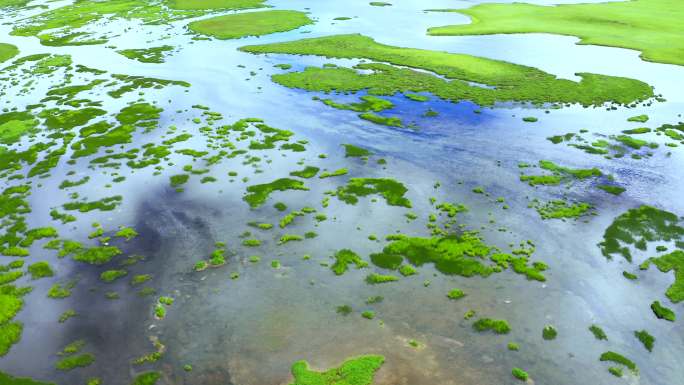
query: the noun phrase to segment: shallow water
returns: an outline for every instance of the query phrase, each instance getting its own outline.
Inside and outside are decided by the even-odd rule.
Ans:
[[[223,114],[225,124],[246,117],[260,117],[272,126],[293,131],[297,138],[310,140],[305,153],[262,151],[256,155],[273,159],[258,175],[237,159],[214,166],[211,173],[219,182],[203,184],[194,176],[181,194],[168,187],[168,176],[179,173],[186,160],[175,154],[161,176],[153,178],[151,169],[118,171],[127,177],[125,183],[103,186],[112,179],[88,168],[85,161],[67,169],[63,161],[31,196],[30,226],[55,226],[46,212],[68,200],[68,192],[57,188],[69,169],[79,170],[70,179],[91,175],[90,183],[75,189],[92,200],[122,193],[125,203],[115,211],[80,214],[78,222],[58,228],[71,239],[85,239],[95,220],[110,230],[121,224],[133,226],[141,235],[131,242],[115,241],[127,255],[142,254],[146,260],[129,268],[129,277],[108,285],[98,281],[102,269],[59,258],[35,245],[26,263],[47,259],[57,271],[57,277],[25,282],[34,287],[17,319],[25,323],[22,339],[0,362],[3,372],[66,384],[85,383],[88,378],[101,377],[105,384],[127,384],[137,372],[154,369],[163,372],[161,384],[288,384],[291,363],[303,359],[319,370],[334,367],[350,356],[375,353],[387,356],[376,377],[375,384],[512,384],[511,367],[524,367],[536,384],[624,383],[674,385],[684,377],[679,358],[684,352],[683,326],[655,319],[648,307],[671,284],[673,277],[650,268],[636,283],[622,278],[622,270],[635,271],[624,259],[605,260],[596,245],[613,218],[630,208],[647,203],[675,213],[684,213],[681,148],[659,147],[649,159],[607,159],[548,141],[545,137],[584,130],[608,135],[639,126],[625,119],[643,113],[650,115],[649,127],[679,122],[684,108],[684,67],[643,62],[633,50],[575,45],[577,38],[538,34],[465,37],[429,37],[426,28],[468,21],[458,14],[423,13],[423,9],[467,7],[481,1],[398,1],[391,7],[369,7],[366,1],[269,1],[275,8],[309,10],[317,23],[287,33],[225,41],[194,41],[184,28],[188,20],[161,27],[114,20],[105,26],[113,31],[133,27],[108,43],[120,49],[170,44],[178,48],[162,65],[133,62],[103,46],[43,47],[33,38],[8,37],[12,21],[34,12],[0,18],[0,41],[17,45],[23,55],[46,52],[72,55],[74,63],[118,73],[188,81],[193,87],[145,90],[144,100],[155,100],[165,109],[156,132],[136,135],[133,144],[157,141],[171,123],[196,135],[199,127],[188,120],[192,113],[174,113],[199,103]],[[296,69],[327,63],[347,65],[358,61],[282,55],[255,56],[235,50],[242,46],[342,33],[361,33],[388,44],[472,54],[532,66],[570,80],[580,71],[639,78],[653,86],[668,101],[631,109],[566,107],[548,111],[527,106],[505,105],[481,109],[471,103],[412,102],[400,95],[388,98],[397,106],[386,113],[417,124],[418,129],[393,129],[357,119],[355,112],[334,110],[310,98],[317,94],[284,88],[270,81],[276,63],[289,63]],[[368,234],[386,235],[396,232],[426,236],[425,224],[432,196],[441,201],[464,203],[471,209],[457,220],[482,232],[488,244],[504,246],[530,239],[538,246],[533,259],[547,262],[546,283],[531,281],[509,271],[483,279],[444,276],[429,265],[420,267],[420,274],[384,285],[366,285],[363,278],[376,268],[350,271],[337,278],[326,265],[336,250],[349,247],[362,256],[379,251],[385,243],[368,240]],[[332,170],[348,166],[350,176],[393,177],[403,182],[420,220],[406,221],[405,211],[363,198],[353,207],[333,198],[325,212],[329,219],[315,226],[311,215],[297,218],[291,227],[263,232],[246,226],[252,220],[276,222],[283,215],[270,206],[280,200],[294,210],[309,205],[319,208],[323,192],[337,187],[339,178],[307,181],[311,191],[275,193],[263,207],[252,211],[241,199],[247,185],[269,182],[301,167],[297,161],[318,166],[320,153],[329,154],[324,166]],[[628,190],[616,198],[582,183],[565,187],[531,187],[519,181],[519,162],[534,164],[542,158],[573,168],[599,167]],[[598,215],[575,221],[544,221],[527,205],[532,197],[546,200],[563,195],[596,205]],[[75,339],[87,340],[86,350],[96,355],[95,365],[65,373],[54,370],[58,350]],[[176,299],[164,321],[153,318],[154,296],[140,298],[128,283],[130,276],[152,273],[151,287]],[[614,378],[597,358],[607,349],[623,353],[639,365],[640,377]],[[480,316],[508,320],[514,330],[507,336],[474,332],[462,315],[471,308]],[[209,255],[218,241],[226,242],[232,254],[225,267],[192,272],[194,262]],[[79,282],[70,298],[59,300],[45,298],[50,285],[77,277]],[[4,106],[21,108],[42,98],[49,85],[40,83],[30,95],[2,99]],[[154,351],[150,336],[158,337],[167,349],[163,358],[155,364],[133,365],[131,360]],[[358,144],[377,153],[368,163],[344,156],[340,143]],[[283,233],[301,234],[312,229],[319,234],[316,239],[275,245]],[[649,354],[632,333],[645,328],[656,338],[656,348]],[[247,230],[265,242],[257,248],[242,247],[240,235]],[[105,108],[113,111],[138,98],[135,92],[119,100],[106,99]],[[586,328],[596,322],[609,335],[609,341],[596,341]],[[543,341],[540,330],[551,323],[560,331],[556,340]],[[460,301],[450,301],[444,294],[456,286],[469,294]],[[59,314],[73,307],[80,315],[60,325]],[[347,303],[355,309],[349,317],[337,314],[334,308]],[[198,134],[182,147],[201,148],[204,139]],[[381,304],[364,305],[366,297],[383,295]],[[429,107],[441,113],[436,119],[421,116]],[[104,293],[115,289],[120,300],[105,300]],[[507,342],[519,342],[520,352],[508,352]],[[363,319],[361,311],[375,310],[375,320]],[[498,196],[505,197],[508,211],[493,202]],[[524,123],[522,116],[539,116],[539,123]],[[379,156],[389,161],[385,169],[374,164]],[[234,183],[227,180],[228,170],[239,171]],[[490,197],[470,192],[482,185]],[[247,260],[255,253],[263,257],[257,265]],[[333,22],[337,16],[358,16],[352,20]],[[273,259],[282,261],[279,270],[270,267]],[[422,348],[410,347],[408,340],[420,341]],[[193,365],[193,372],[183,372],[185,363]],[[356,98],[339,96],[337,101],[351,101]],[[667,305],[681,313],[682,305]]]

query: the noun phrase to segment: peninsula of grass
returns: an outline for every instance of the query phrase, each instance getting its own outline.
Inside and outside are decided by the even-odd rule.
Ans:
[[[520,3],[508,4],[481,4],[470,8],[452,11],[468,15],[471,19],[471,24],[443,26],[428,29],[428,34],[438,36],[531,33],[548,33],[580,37],[580,44],[589,44],[625,48],[640,51],[642,60],[680,65],[684,65],[684,27],[681,22],[684,18],[684,6],[677,0],[633,0],[590,4],[569,4],[546,6]]]
[[[290,385],[371,385],[376,371],[379,369],[384,362],[384,357],[379,355],[366,355],[348,359],[338,367],[321,372],[311,370],[306,361],[299,361],[294,363],[291,370],[294,380]]]
[[[273,191],[300,190],[306,191],[309,190],[302,181],[288,178],[281,178],[269,183],[249,186],[247,188],[247,193],[242,199],[249,204],[253,208],[263,205]]]
[[[311,91],[336,92],[355,92],[366,90],[373,95],[393,95],[399,92],[404,93],[427,92],[435,95],[442,99],[454,101],[470,100],[480,105],[492,105],[496,102],[516,101],[538,103],[578,103],[586,106],[603,104],[607,102],[626,104],[650,98],[654,95],[651,86],[637,80],[578,72],[581,82],[558,78],[535,68],[469,55],[383,45],[366,36],[353,34],[349,35],[337,35],[286,42],[241,47],[240,50],[253,53],[274,53],[323,56],[338,58],[359,58],[392,64],[366,63],[358,65],[353,69],[341,67],[308,67],[303,71],[272,75],[272,79],[283,86]],[[491,87],[476,86],[472,83],[484,84]],[[365,71],[360,73],[356,69]]]
[[[191,31],[221,39],[234,39],[249,36],[260,36],[280,32],[289,31],[314,22],[303,12],[287,10],[272,10],[266,11],[232,14],[215,17],[190,23],[188,27]]]
[[[17,55],[19,51],[17,47],[13,45],[5,43],[0,43],[0,63],[4,62],[12,58]]]

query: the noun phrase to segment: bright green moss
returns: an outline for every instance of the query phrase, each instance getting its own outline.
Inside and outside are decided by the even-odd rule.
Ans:
[[[63,285],[59,283],[52,285],[47,294],[48,298],[59,299],[66,298],[71,296],[71,290],[74,286],[74,283],[70,283]]]
[[[119,237],[124,238],[128,241],[138,236],[138,233],[134,229],[129,227],[121,226],[117,232],[116,231],[115,236]]]
[[[56,365],[56,369],[64,371],[68,371],[77,368],[90,366],[95,360],[94,355],[87,353],[86,354],[74,355],[66,357],[58,361]]]
[[[68,309],[61,314],[58,320],[59,323],[63,323],[67,321],[69,319],[78,315],[76,311],[73,309]]]
[[[520,348],[518,344],[513,342],[509,342],[507,345],[508,350],[513,351],[519,351]]]
[[[261,245],[261,241],[257,239],[246,239],[242,241],[242,245],[248,247],[257,247]]]
[[[242,199],[249,204],[253,208],[261,206],[269,197],[271,193],[275,191],[298,190],[308,191],[308,188],[301,181],[288,178],[281,178],[272,182],[264,184],[248,186],[247,189],[247,193]]]
[[[447,295],[448,298],[454,300],[456,300],[465,297],[466,294],[460,289],[452,289]]]
[[[643,345],[649,352],[653,352],[652,351],[654,345],[655,339],[656,338],[651,335],[645,330],[640,330],[642,331],[635,331],[634,334],[635,336]]]
[[[285,234],[280,237],[278,244],[280,245],[293,241],[300,241],[304,240],[304,237],[294,234]]]
[[[375,312],[373,311],[363,311],[361,315],[363,316],[361,317],[371,320],[375,318]]]
[[[295,380],[289,385],[371,385],[376,372],[384,362],[384,357],[377,355],[368,355],[352,358],[347,360],[338,367],[322,372],[318,372],[310,370],[307,361],[299,361],[293,364],[292,369],[292,374]]]
[[[317,174],[320,169],[317,167],[310,166],[306,166],[303,170],[290,172],[290,176],[295,176],[307,179],[311,178],[317,175]]]
[[[510,326],[506,320],[499,320],[487,318],[482,318],[473,323],[473,327],[476,331],[481,332],[492,330],[497,334],[508,334],[511,330]]]
[[[152,371],[148,371],[137,375],[131,385],[155,385],[161,376],[161,372]]]
[[[664,306],[658,301],[654,301],[651,305],[651,309],[658,319],[664,319],[673,323],[676,319],[676,315],[674,311]]]
[[[109,262],[112,258],[121,254],[122,252],[120,249],[114,246],[101,246],[99,247],[94,247],[83,250],[80,251],[73,256],[74,260],[91,264],[96,265],[100,265]]]
[[[345,157],[367,157],[372,155],[372,152],[364,148],[360,147],[350,144],[343,144],[343,145],[345,149]]]
[[[332,271],[337,275],[343,275],[347,271],[350,264],[354,264],[358,269],[364,268],[368,266],[368,263],[361,258],[360,256],[351,250],[347,249],[343,249],[336,252],[334,256],[335,262],[331,267]]]
[[[542,219],[551,219],[574,218],[576,219],[587,214],[592,207],[590,204],[581,202],[573,204],[569,204],[563,200],[552,200],[544,204],[538,203],[535,207]]]
[[[386,178],[351,178],[345,186],[338,187],[337,192],[337,197],[342,201],[349,204],[356,204],[358,201],[358,197],[364,197],[373,194],[378,194],[382,196],[386,199],[388,205],[395,206],[400,206],[410,208],[412,207],[411,202],[404,196],[408,189],[401,183],[395,180]]]
[[[596,187],[608,193],[615,195],[619,195],[625,191],[627,190],[623,187],[611,185],[597,185]]]
[[[521,119],[525,122],[529,122],[530,123],[539,121],[538,120],[538,118],[529,116],[530,117],[524,117]]]
[[[590,325],[589,330],[594,336],[597,340],[606,340],[608,339],[606,334],[603,330],[603,329],[596,325]]]
[[[100,280],[107,283],[110,283],[114,281],[127,275],[128,273],[126,270],[122,269],[118,270],[109,270],[105,271],[100,274]]]
[[[36,132],[39,121],[29,112],[21,112],[13,111],[1,114],[0,115],[0,143],[5,145],[17,143],[23,136],[34,133]],[[0,42],[0,56],[2,55],[2,45]],[[0,62],[2,62],[2,58],[0,57]]]
[[[673,284],[666,290],[666,296],[674,303],[681,302],[684,298],[684,251],[680,250],[676,250],[668,254],[658,257],[650,258],[650,260],[661,272],[666,273],[673,271],[675,279]]]
[[[64,189],[78,186],[82,185],[86,183],[90,180],[90,176],[84,176],[84,177],[78,180],[73,181],[67,180],[66,179],[61,182],[59,186],[60,189]]]
[[[622,355],[611,351],[608,351],[603,353],[600,357],[600,361],[605,362],[603,361],[608,361],[623,365],[629,369],[635,374],[638,374],[638,369],[635,363]]]
[[[4,356],[9,352],[10,348],[20,340],[23,329],[23,324],[20,322],[8,322],[0,325],[0,357]],[[0,375],[0,380],[2,377]]]
[[[626,271],[622,271],[624,272],[622,273],[625,278],[630,280],[634,280],[638,279],[638,276],[634,274],[630,273]]]
[[[393,241],[384,248],[381,253],[371,254],[371,261],[378,267],[395,270],[406,260],[415,266],[421,266],[428,263],[434,264],[436,269],[444,274],[470,277],[478,275],[484,277],[512,266],[516,273],[525,275],[530,279],[545,281],[545,277],[540,273],[546,269],[546,265],[538,263],[528,266],[528,258],[532,251],[528,249],[515,250],[513,254],[499,253],[495,247],[486,244],[476,233],[468,232],[456,236],[424,238],[403,236],[393,237]],[[493,262],[488,265],[487,260]]]
[[[633,246],[640,250],[646,251],[648,242],[680,240],[684,235],[684,228],[678,225],[679,219],[675,214],[650,206],[644,205],[637,208],[629,210],[617,217],[604,233],[602,242],[598,244],[604,256],[610,259],[616,254],[621,255],[631,263],[632,257],[629,246]]]
[[[418,274],[417,270],[411,265],[406,264],[400,266],[399,269],[400,274],[405,277],[410,276],[417,274]]]
[[[641,127],[639,128],[624,130],[623,129],[622,133],[630,135],[643,134],[648,133],[652,131],[650,128],[645,127]]]
[[[61,352],[57,354],[61,356],[74,354],[80,352],[83,347],[85,346],[86,342],[83,340],[77,340],[75,341],[70,343],[63,348]]]
[[[644,123],[648,122],[648,115],[644,114],[640,115],[633,116],[627,119],[628,122],[633,122]]]
[[[177,187],[182,185],[186,183],[189,179],[189,175],[185,174],[180,174],[178,175],[174,175],[170,176],[170,183],[171,187]]]
[[[32,264],[28,266],[28,271],[31,275],[32,279],[37,279],[45,277],[50,277],[54,276],[54,272],[48,262],[40,261],[42,262],[37,262]]]
[[[551,325],[547,325],[543,328],[542,332],[542,336],[544,340],[554,340],[557,336],[558,333],[555,327]]]
[[[0,285],[2,285],[13,282],[22,277],[24,273],[21,271],[12,271],[10,272],[0,273]]]
[[[344,104],[336,102],[330,99],[320,99],[325,105],[338,109],[345,110],[349,110],[357,112],[370,112],[368,111],[378,112],[393,108],[394,104],[387,100],[370,95],[365,95],[361,97],[360,96],[361,102],[355,103]],[[318,97],[314,97],[314,100],[319,100]],[[330,67],[334,69],[334,66]]]
[[[528,373],[522,369],[516,367],[512,369],[512,375],[517,379],[523,381],[527,381],[529,377]]]
[[[4,62],[12,58],[17,55],[18,55],[19,51],[19,49],[15,46],[10,44],[4,43],[0,43],[0,63]],[[4,0],[3,0],[3,4],[0,4],[1,9],[4,5]]]
[[[386,117],[370,112],[366,112],[358,115],[360,118],[374,123],[391,127],[403,128],[404,125],[400,118],[392,117]]]
[[[383,275],[375,273],[370,273],[366,278],[366,282],[369,284],[378,284],[398,281],[399,279],[398,277],[391,275]]]
[[[106,197],[96,201],[86,202],[69,202],[62,205],[63,209],[71,211],[76,210],[83,213],[88,212],[95,210],[106,211],[112,211],[122,202],[123,198],[120,194],[112,197]]]
[[[348,169],[346,168],[342,168],[331,172],[327,171],[322,172],[318,178],[323,179],[331,177],[342,176],[347,174],[348,173]]]
[[[363,58],[393,64],[363,63],[355,69],[373,70],[369,75],[346,68],[320,68],[310,67],[301,72],[291,72],[273,75],[272,79],[281,85],[315,91],[357,92],[366,89],[372,95],[392,95],[398,92],[429,92],[442,99],[455,101],[470,100],[481,105],[492,105],[497,101],[527,101],[537,103],[553,102],[578,103],[585,105],[600,105],[609,101],[628,103],[653,96],[653,90],[647,84],[631,79],[584,73],[578,74],[582,79],[579,83],[555,77],[534,68],[468,55],[382,45],[363,35],[337,35],[280,43],[242,47],[241,50],[254,53],[310,54],[338,58]],[[414,71],[410,68],[422,69],[447,78],[443,79],[430,73]],[[490,88],[475,86],[471,82],[494,86]]]
[[[285,10],[273,10],[267,11],[242,13],[225,15],[189,23],[188,28],[192,31],[221,39],[231,39],[240,38],[248,36],[259,36],[292,30],[314,22],[302,12]]]
[[[162,45],[164,46],[153,47],[141,49],[127,49],[116,51],[118,53],[124,56],[129,59],[138,61],[144,63],[163,63],[165,55],[169,52],[173,50],[173,47],[168,45]]]

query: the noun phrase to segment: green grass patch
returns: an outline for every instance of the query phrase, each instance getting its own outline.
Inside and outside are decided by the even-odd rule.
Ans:
[[[234,39],[249,36],[260,36],[280,32],[289,31],[314,22],[303,12],[286,10],[273,10],[267,11],[242,13],[225,15],[189,23],[188,28],[192,31],[198,33],[215,37],[219,39]]]

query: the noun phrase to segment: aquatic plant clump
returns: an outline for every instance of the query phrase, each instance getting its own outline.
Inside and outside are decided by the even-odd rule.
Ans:
[[[634,209],[631,209],[617,217],[605,231],[603,237],[603,241],[598,244],[602,253],[606,258],[610,259],[616,254],[621,255],[628,261],[632,262],[632,256],[629,246],[632,246],[639,250],[646,251],[648,242],[663,241],[676,241],[684,238],[684,227],[678,226],[679,220],[677,215],[648,205],[644,205]]]
[[[312,371],[306,361],[299,361],[293,364],[292,369],[292,374],[295,380],[289,385],[371,385],[376,372],[384,362],[384,357],[377,355],[367,355],[349,359],[340,366],[323,372]]]
[[[368,262],[364,261],[360,256],[351,250],[347,249],[342,249],[335,253],[334,257],[335,263],[330,267],[336,275],[343,275],[347,271],[350,264],[354,264],[358,270],[368,266]]]
[[[487,331],[491,330],[498,334],[508,334],[511,330],[510,326],[506,320],[499,320],[487,318],[482,318],[473,323],[473,328],[479,332]]]
[[[544,281],[545,277],[540,273],[546,269],[545,265],[537,263],[532,266],[528,266],[531,249],[517,249],[511,254],[498,252],[497,248],[486,244],[476,232],[466,232],[459,236],[453,236],[427,238],[400,236],[389,244],[380,253],[370,254],[371,261],[378,267],[395,270],[400,267],[405,260],[418,267],[431,262],[439,272],[449,275],[458,275],[466,277],[479,276],[486,277],[494,273],[499,272],[511,266],[516,273],[523,274],[529,279]]]
[[[676,250],[668,254],[657,257],[650,258],[648,261],[652,262],[661,272],[666,273],[673,271],[675,279],[673,284],[666,289],[666,296],[674,303],[681,302],[684,298],[684,251],[680,250]]]
[[[626,357],[618,353],[612,351],[608,351],[603,353],[600,357],[600,361],[608,361],[623,365],[632,371],[635,375],[638,374],[638,368],[635,363]]]
[[[351,178],[345,186],[339,186],[336,192],[336,196],[342,201],[349,204],[356,204],[358,201],[358,197],[363,197],[374,194],[378,194],[385,198],[388,205],[395,206],[400,206],[408,208],[412,207],[411,202],[404,196],[408,190],[403,184],[395,180],[386,178]]]
[[[302,181],[288,178],[281,178],[272,182],[264,184],[248,186],[247,189],[247,193],[242,199],[249,204],[253,208],[263,205],[273,191],[277,191],[298,190],[307,191],[308,189]]]
[[[584,73],[576,74],[583,79],[578,83],[558,78],[534,68],[468,55],[383,45],[366,36],[356,35],[336,35],[288,42],[247,46],[239,49],[253,53],[276,53],[325,56],[339,58],[363,58],[392,64],[369,63],[357,65],[356,69],[373,71],[369,74],[361,74],[354,69],[344,68],[324,68],[308,67],[304,71],[273,75],[272,80],[287,87],[318,91],[356,92],[366,90],[373,95],[392,95],[396,93],[429,92],[443,99],[456,101],[469,100],[481,105],[491,105],[500,101],[525,101],[537,103],[557,102],[562,103],[579,103],[585,105],[601,105],[607,102],[626,104],[652,97],[654,92],[647,84],[631,79]],[[410,68],[429,71],[452,80],[448,81],[428,73],[415,71]],[[473,86],[469,81],[492,86],[491,88]]]

